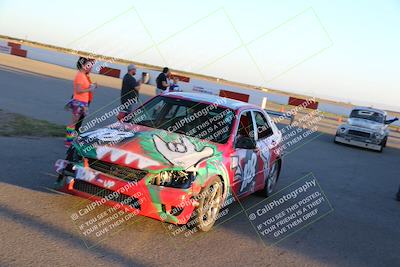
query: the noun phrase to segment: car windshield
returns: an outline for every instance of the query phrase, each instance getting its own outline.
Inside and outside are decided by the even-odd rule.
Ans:
[[[356,118],[368,120],[379,123],[384,123],[384,115],[380,113],[372,111],[366,110],[353,110],[350,115],[350,118]]]
[[[230,136],[235,113],[231,109],[210,104],[201,103],[192,101],[164,96],[157,96],[133,112],[133,118],[128,122],[154,128],[161,129],[201,139],[204,139],[219,143],[226,143]]]

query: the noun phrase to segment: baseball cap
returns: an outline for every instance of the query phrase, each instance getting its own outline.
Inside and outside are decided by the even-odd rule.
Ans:
[[[129,64],[127,68],[128,70],[129,71],[133,69],[137,69],[136,68],[135,64]]]

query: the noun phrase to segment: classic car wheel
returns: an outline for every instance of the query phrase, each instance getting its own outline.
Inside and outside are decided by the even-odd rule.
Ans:
[[[398,192],[396,195],[396,200],[399,201],[400,201],[400,186]]]
[[[340,143],[336,140],[337,136],[338,135],[335,135],[334,140],[333,140],[335,144],[336,144]]]
[[[381,143],[382,147],[386,147],[387,141],[387,137],[385,137],[382,141]]]
[[[200,192],[199,206],[197,208],[194,212],[194,219],[199,230],[204,231],[209,231],[212,227],[217,219],[222,202],[222,194],[223,186],[221,181],[217,176],[211,179],[211,183]]]
[[[275,161],[272,166],[269,174],[267,179],[266,180],[265,186],[263,190],[263,193],[265,197],[269,197],[273,192],[275,188],[277,181],[279,177],[280,169],[280,161]]]

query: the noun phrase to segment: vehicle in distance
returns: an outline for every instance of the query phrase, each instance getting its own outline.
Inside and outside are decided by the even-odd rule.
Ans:
[[[209,231],[217,219],[221,207],[230,197],[234,200],[258,191],[268,197],[273,192],[281,170],[282,162],[280,154],[282,135],[267,113],[257,106],[234,100],[210,95],[195,93],[178,93],[174,92],[156,96],[124,118],[124,122],[115,123],[107,127],[79,135],[68,152],[67,159],[56,161],[56,169],[59,174],[59,181],[61,191],[96,200],[106,199],[106,205],[120,204],[124,210],[179,225],[190,222],[201,231]]]
[[[395,118],[387,121],[387,114],[385,111],[373,108],[361,107],[356,107],[351,112],[348,121],[338,127],[334,140],[337,143],[342,143],[375,150],[381,152],[386,145],[388,139],[389,133],[388,125],[399,119]]]

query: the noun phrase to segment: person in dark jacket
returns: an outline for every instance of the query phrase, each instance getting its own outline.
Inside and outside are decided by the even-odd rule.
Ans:
[[[156,95],[159,95],[163,93],[168,89],[170,85],[168,81],[171,74],[171,73],[169,69],[170,68],[164,67],[162,73],[160,73],[156,79],[156,87],[157,85],[156,91]]]
[[[132,112],[133,108],[137,102],[138,100],[140,83],[136,80],[134,76],[136,73],[136,67],[134,64],[130,64],[129,66],[128,64],[128,72],[124,75],[122,83],[121,94],[121,105],[125,106],[124,110],[127,114],[128,113]]]

